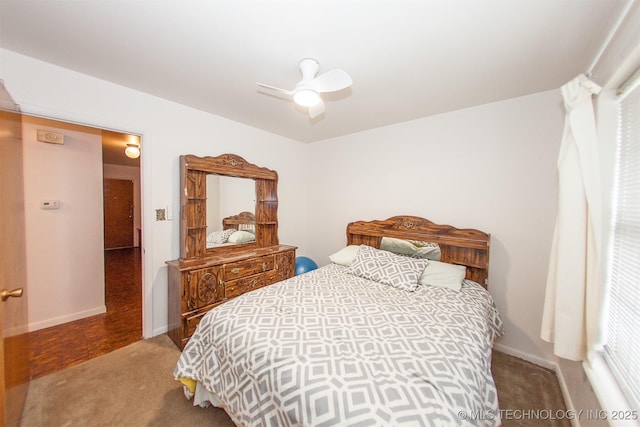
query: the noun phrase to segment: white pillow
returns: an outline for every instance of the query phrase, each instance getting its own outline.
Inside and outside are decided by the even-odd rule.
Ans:
[[[447,288],[456,291],[460,291],[462,283],[466,275],[466,267],[459,265],[446,263],[437,261],[429,260],[427,266],[422,273],[419,280],[420,285],[427,285]]]
[[[227,241],[230,243],[245,243],[253,241],[255,241],[255,235],[252,233],[248,231],[243,230],[239,230],[232,233],[229,237]]]
[[[211,233],[207,236],[207,243],[213,245],[218,244],[222,244],[227,242],[229,237],[233,234],[235,230],[231,229],[221,230],[215,231]]]
[[[329,256],[330,261],[333,263],[345,266],[350,266],[357,254],[360,248],[360,245],[350,245],[341,249],[337,252]]]

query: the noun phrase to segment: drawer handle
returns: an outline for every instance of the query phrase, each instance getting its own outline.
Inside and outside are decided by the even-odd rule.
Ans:
[[[234,268],[230,271],[234,274],[238,274],[240,272],[240,268],[236,267],[237,268]]]
[[[253,287],[255,287],[257,283],[257,280],[256,279],[252,279],[250,282],[250,286]]]
[[[262,267],[263,272],[266,271],[266,262],[263,262]]]

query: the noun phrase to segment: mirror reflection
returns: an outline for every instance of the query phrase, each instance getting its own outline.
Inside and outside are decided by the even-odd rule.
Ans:
[[[212,174],[208,174],[206,180],[207,202],[206,206],[207,228],[207,235],[206,248],[255,242],[255,218],[254,211],[256,203],[255,194],[255,181],[251,179]]]
[[[439,261],[441,257],[441,250],[439,244],[432,242],[426,242],[414,240],[409,240],[386,237],[382,237],[380,245],[380,249],[414,258],[422,258],[432,260]]]

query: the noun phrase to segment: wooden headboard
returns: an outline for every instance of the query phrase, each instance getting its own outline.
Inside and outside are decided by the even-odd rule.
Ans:
[[[449,263],[467,266],[466,278],[487,287],[488,281],[490,234],[474,229],[460,229],[447,225],[439,225],[421,217],[409,216],[397,216],[384,220],[350,222],[347,227],[347,245],[354,245],[365,244],[379,249],[382,236],[438,243],[441,250],[441,261]]]
[[[250,228],[252,227],[240,227],[242,226],[251,225],[255,226],[255,215],[251,212],[245,211],[235,215],[224,218],[222,222],[224,230],[229,229],[236,229],[234,230]]]

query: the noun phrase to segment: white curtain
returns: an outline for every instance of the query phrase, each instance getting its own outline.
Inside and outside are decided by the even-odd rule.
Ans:
[[[559,189],[558,210],[549,265],[541,334],[542,339],[553,343],[555,355],[572,360],[585,360],[589,348],[596,340],[600,294],[598,256],[601,239],[601,188],[598,161],[598,145],[592,96],[600,92],[600,87],[581,74],[561,88],[566,112],[564,130],[557,165],[559,177]]]

